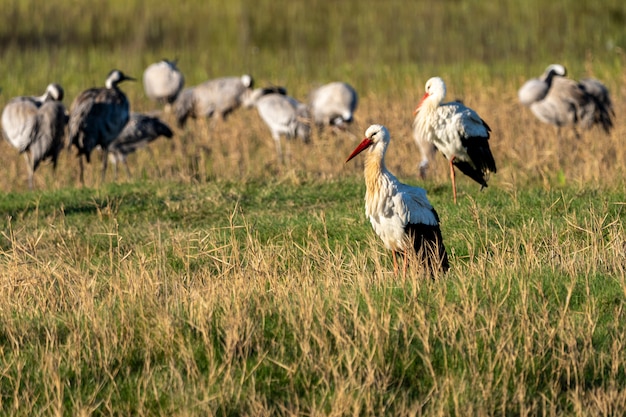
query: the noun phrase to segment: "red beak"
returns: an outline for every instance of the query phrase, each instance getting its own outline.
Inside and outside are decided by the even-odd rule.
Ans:
[[[364,150],[366,149],[374,143],[371,139],[367,138],[365,138],[354,150],[351,154],[346,161],[346,163],[349,161]]]
[[[422,104],[429,96],[428,92],[426,92],[420,101],[418,105],[413,112],[413,116],[415,116],[417,113]]]

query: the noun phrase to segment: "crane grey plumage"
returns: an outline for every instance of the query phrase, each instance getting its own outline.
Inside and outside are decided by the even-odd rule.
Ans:
[[[578,82],[566,78],[566,70],[564,66],[557,64],[552,64],[547,67],[542,76],[527,81],[518,91],[518,97],[521,103],[529,108],[536,117],[542,122],[556,126],[558,131],[564,126],[572,126],[577,136],[576,126],[588,129],[595,125],[599,125],[608,135],[613,126],[614,111],[608,90],[598,79],[585,79]]]
[[[134,80],[134,78],[127,76],[119,70],[114,70],[109,73],[104,88],[91,88],[84,91],[76,97],[71,107],[69,123],[69,132],[70,146],[74,145],[78,150],[80,166],[80,181],[84,184],[82,155],[90,163],[90,153],[99,146],[103,149],[102,162],[102,177],[104,181],[107,165],[107,154],[109,145],[120,133],[128,121],[130,109],[129,101],[124,93],[118,88],[118,84],[127,80]]]
[[[42,161],[50,159],[53,165],[53,169],[56,170],[58,156],[64,145],[65,127],[68,119],[65,108],[62,102],[64,92],[61,86],[53,83],[48,85],[45,94],[39,97],[31,96],[15,97],[8,102],[2,113],[2,128],[6,140],[23,154],[27,165],[29,188],[33,189],[33,180],[34,172]]]
[[[259,115],[268,127],[275,142],[276,149],[278,160],[283,162],[283,157],[280,139],[281,135],[285,136],[287,139],[300,138],[306,143],[310,140],[310,133],[311,133],[308,109],[306,105],[292,97],[287,95],[286,89],[279,87],[271,87],[253,90],[245,99],[244,104],[245,108],[256,107]]]
[[[353,122],[354,113],[358,104],[358,94],[352,86],[344,82],[331,82],[315,89],[311,92],[309,100],[309,110],[313,120],[319,128],[330,126],[334,126],[343,129],[349,124]]]
[[[251,76],[246,74],[240,77],[226,77],[210,80],[198,85],[182,90],[174,104],[174,112],[176,116],[179,127],[184,127],[188,118],[213,117],[224,119],[242,104],[243,97],[253,88],[253,80]]]
[[[165,59],[152,64],[147,67],[144,72],[143,77],[144,90],[148,98],[161,104],[172,104],[178,96],[184,85],[184,77],[182,73],[176,66],[176,61],[171,61]]]
[[[162,136],[168,138],[173,138],[173,132],[167,124],[157,117],[145,114],[132,112],[128,122],[120,134],[109,146],[109,158],[115,165],[115,176],[117,179],[117,167],[119,163],[123,163],[126,169],[127,176],[130,177],[130,171],[127,162],[127,156],[139,149],[145,147],[152,142]]]

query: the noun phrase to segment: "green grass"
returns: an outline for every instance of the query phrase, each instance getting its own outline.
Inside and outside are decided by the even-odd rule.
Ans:
[[[522,190],[514,196],[485,192],[452,204],[447,186],[430,195],[443,220],[443,231],[453,265],[447,277],[432,282],[413,270],[406,279],[391,275],[391,257],[381,248],[363,214],[361,179],[325,182],[221,182],[181,187],[179,183],[149,182],[42,193],[6,194],[0,201],[5,230],[0,260],[5,271],[0,349],[4,372],[1,387],[3,408],[20,414],[51,408],[75,414],[81,411],[165,414],[185,410],[183,414],[323,413],[462,414],[578,413],[598,401],[602,407],[622,407],[626,373],[623,363],[625,275],[623,191],[611,189],[591,191],[570,187],[546,190]]]

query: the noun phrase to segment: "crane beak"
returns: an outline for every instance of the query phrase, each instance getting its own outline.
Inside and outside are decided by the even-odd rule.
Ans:
[[[354,150],[345,162],[347,163],[349,161],[364,150],[366,149],[374,143],[373,140],[369,139],[370,138],[365,138]]]
[[[413,112],[413,116],[415,116],[419,110],[422,104],[429,96],[428,92],[426,92],[420,101],[418,105]]]

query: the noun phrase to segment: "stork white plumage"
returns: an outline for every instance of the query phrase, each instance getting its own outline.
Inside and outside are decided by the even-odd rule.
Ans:
[[[55,170],[56,168],[58,156],[64,145],[65,127],[67,123],[67,116],[65,108],[61,101],[64,94],[62,87],[57,84],[49,84],[44,95],[36,97],[32,96],[23,96],[12,98],[3,109],[2,116],[2,129],[6,140],[24,156],[27,165],[29,189],[33,189],[33,179],[34,173],[40,163],[47,158],[51,159]]]
[[[457,196],[454,166],[458,167],[462,172],[480,184],[482,188],[487,187],[487,182],[490,173],[496,173],[496,165],[489,146],[490,128],[476,112],[459,102],[442,103],[446,93],[446,85],[440,77],[433,77],[427,81],[425,88],[426,92],[415,110],[414,135],[419,136],[435,146],[447,159],[449,163],[455,205],[457,201]]]
[[[366,186],[365,211],[376,233],[382,240],[386,248],[392,251],[394,262],[394,274],[398,272],[397,252],[404,253],[403,275],[405,275],[410,251],[414,249],[420,263],[429,269],[431,273],[448,271],[449,266],[448,259],[441,232],[437,213],[427,198],[425,189],[408,185],[399,181],[385,166],[385,154],[390,141],[389,131],[383,126],[375,124],[367,129],[363,140],[346,160],[346,163],[360,153],[367,150],[364,172]]]

